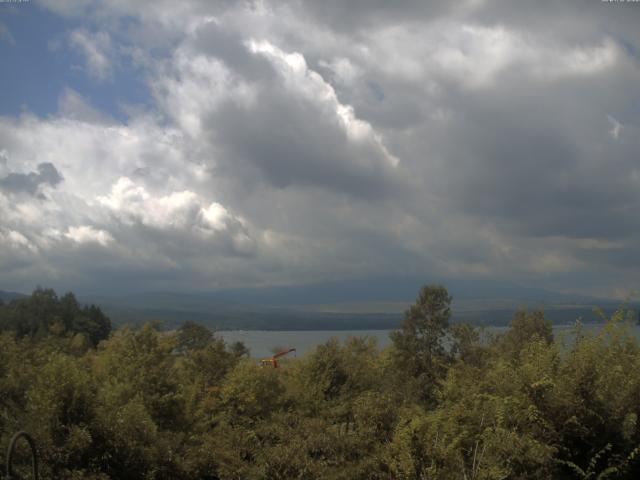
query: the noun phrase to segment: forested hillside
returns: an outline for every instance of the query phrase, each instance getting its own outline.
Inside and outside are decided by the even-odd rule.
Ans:
[[[23,429],[33,433],[39,448],[42,478],[69,479],[532,479],[639,478],[640,350],[623,310],[616,312],[597,335],[581,331],[579,324],[571,343],[553,337],[550,324],[541,312],[516,312],[507,333],[490,338],[468,325],[449,323],[451,298],[442,286],[425,286],[392,336],[393,345],[381,352],[369,338],[354,338],[343,344],[331,340],[304,357],[283,359],[278,368],[259,366],[240,344],[228,345],[204,327],[186,322],[177,332],[161,332],[153,324],[111,332],[109,321],[97,307],[80,307],[71,293],[59,298],[51,290],[37,290],[31,298],[15,300],[0,307],[0,445],[3,452],[13,432]]]

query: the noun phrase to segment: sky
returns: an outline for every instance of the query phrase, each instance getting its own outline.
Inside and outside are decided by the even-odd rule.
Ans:
[[[501,0],[425,1],[344,0],[212,1],[33,0],[0,4],[0,290],[31,291],[36,285],[103,294],[164,290],[200,292],[231,288],[376,281],[406,277],[440,281],[505,282],[535,288],[619,298],[634,294],[640,283],[640,2],[604,2],[600,0],[516,2]]]

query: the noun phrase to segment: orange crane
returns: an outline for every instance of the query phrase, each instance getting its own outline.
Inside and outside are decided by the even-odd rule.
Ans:
[[[283,350],[275,354],[270,358],[263,359],[259,362],[263,366],[273,365],[274,368],[278,368],[278,363],[277,359],[291,352],[295,352],[296,350],[295,348],[291,348],[287,350]]]

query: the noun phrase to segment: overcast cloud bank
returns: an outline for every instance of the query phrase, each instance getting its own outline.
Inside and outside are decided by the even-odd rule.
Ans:
[[[66,35],[54,40],[57,55],[74,54],[85,63],[73,67],[96,86],[90,93],[67,87],[56,93],[58,109],[47,116],[26,111],[0,116],[0,283],[7,290],[29,290],[36,284],[104,292],[164,289],[194,290],[400,276],[432,278],[490,278],[551,289],[623,297],[636,288],[640,279],[640,111],[639,4],[567,1],[521,3],[471,0],[464,2],[268,2],[130,2],[88,1],[40,2],[50,15],[69,23]],[[101,87],[126,90],[132,74],[142,78],[151,103],[117,104],[121,119],[96,105]],[[9,48],[20,48],[20,39],[6,14],[0,31]],[[12,15],[27,15],[17,7]]]

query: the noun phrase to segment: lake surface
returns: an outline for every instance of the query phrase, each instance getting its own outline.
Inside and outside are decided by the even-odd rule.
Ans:
[[[295,355],[304,355],[318,345],[326,342],[333,337],[343,342],[350,337],[359,337],[368,336],[376,339],[379,347],[384,348],[390,344],[389,334],[390,330],[328,330],[324,331],[220,331],[216,333],[222,336],[227,343],[238,341],[242,341],[249,349],[252,357],[262,358],[271,356],[275,348],[296,348]]]
[[[221,331],[217,332],[228,343],[242,341],[250,350],[251,356],[256,358],[269,357],[273,354],[274,349],[281,348],[296,348],[295,356],[304,355],[320,344],[324,343],[333,337],[343,342],[350,337],[361,337],[365,336],[375,338],[379,348],[386,348],[391,342],[389,336],[390,330],[334,330],[312,331],[237,331]],[[564,335],[570,341],[573,325],[554,325],[553,330],[556,338]],[[508,327],[485,327],[486,332],[495,334],[505,331]],[[585,324],[583,329],[592,331],[601,329],[603,324]],[[633,328],[636,338],[640,339],[640,326],[636,324]]]

